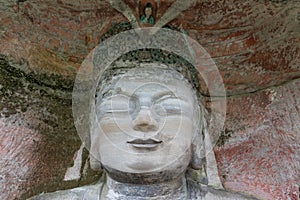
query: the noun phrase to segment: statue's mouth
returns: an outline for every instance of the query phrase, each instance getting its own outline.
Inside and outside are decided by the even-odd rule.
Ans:
[[[151,139],[136,139],[128,141],[127,142],[127,143],[132,145],[133,147],[140,148],[154,148],[158,146],[158,145],[162,143],[162,141],[155,139],[149,138]]]

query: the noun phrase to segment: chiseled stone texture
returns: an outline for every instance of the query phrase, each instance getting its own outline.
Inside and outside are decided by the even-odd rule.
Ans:
[[[299,199],[299,132],[299,111],[300,37],[299,0],[269,1],[198,0],[194,5],[168,24],[174,27],[183,27],[186,33],[203,45],[212,56],[220,69],[228,94],[228,114],[223,134],[215,149],[220,175],[226,189],[247,192],[263,199]],[[62,181],[66,170],[73,165],[73,157],[80,144],[72,123],[70,94],[75,74],[85,56],[98,44],[102,35],[115,23],[128,21],[123,15],[112,8],[106,1],[98,0],[93,1],[87,0],[70,1],[64,0],[0,0],[0,55],[5,57],[7,64],[1,57],[0,84],[0,155],[0,199],[20,199],[45,191],[68,188],[84,183],[84,181],[68,182]],[[157,18],[163,15],[174,0],[168,0],[158,3]],[[125,0],[138,16],[137,0]],[[7,74],[7,65],[12,67]]]

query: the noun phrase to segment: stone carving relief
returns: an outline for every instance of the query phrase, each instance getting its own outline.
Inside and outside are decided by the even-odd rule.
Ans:
[[[73,189],[40,195],[31,199],[59,199],[63,198],[86,199],[217,199],[254,199],[240,194],[226,192],[221,185],[218,175],[214,155],[211,151],[210,137],[207,131],[207,120],[205,116],[206,112],[201,102],[201,91],[197,71],[191,64],[180,57],[161,50],[152,50],[147,48],[123,54],[119,51],[122,56],[105,70],[98,79],[95,97],[95,115],[90,115],[92,124],[87,136],[88,140],[83,139],[90,151],[90,165],[95,170],[104,170],[103,179],[96,184]],[[94,55],[93,64],[97,66],[104,62],[103,57],[116,56],[118,52],[112,45],[114,53],[105,54],[101,46]],[[136,38],[137,34],[128,30],[132,38],[130,47],[143,46]],[[163,39],[172,33],[167,31],[167,35],[162,34],[163,38],[155,37],[157,39]],[[169,50],[174,42],[165,44],[165,48],[170,45]],[[152,40],[152,42],[159,45],[163,43]],[[89,107],[89,100],[84,102]],[[143,57],[141,53],[147,55]]]
[[[169,63],[167,65],[153,60],[151,50],[144,49],[139,53],[144,53],[142,58],[148,62],[136,62],[129,59],[119,60],[110,65],[101,75],[95,95],[95,101],[90,108],[95,110],[95,115],[90,115],[91,126],[87,135],[90,154],[90,164],[93,170],[103,170],[103,177],[97,184],[35,196],[30,199],[104,199],[111,200],[115,199],[126,200],[151,199],[155,200],[170,199],[174,200],[189,199],[217,199],[224,200],[234,199],[238,200],[255,198],[241,194],[225,191],[222,186],[219,177],[207,127],[206,111],[200,100],[202,95],[198,87],[199,81],[196,74],[185,65],[175,66]],[[139,22],[153,24],[156,28],[160,28],[190,6],[194,1],[181,3],[177,0],[155,24],[152,14],[152,4],[146,4],[144,12],[145,16],[142,15]],[[129,20],[134,28],[139,25],[129,9],[123,2],[110,1],[112,6],[123,13]],[[143,36],[142,32],[137,32],[139,39],[118,44],[124,48],[131,46],[136,46],[140,43],[147,43],[149,35],[154,35],[159,29],[153,29]],[[99,47],[99,55],[107,53],[109,58],[117,55],[118,46],[111,46],[113,51],[103,53]],[[94,64],[105,62],[95,55]],[[192,52],[192,45],[187,47],[186,52]],[[183,43],[188,40],[183,36]],[[130,43],[131,41],[136,41],[135,45]]]
[[[255,199],[240,194],[232,193],[209,186],[200,181],[203,163],[205,159],[204,134],[206,127],[205,110],[199,101],[199,95],[190,82],[180,73],[164,64],[156,63],[135,63],[125,64],[121,62],[123,67],[116,65],[102,77],[96,93],[96,117],[90,135],[91,145],[90,149],[91,157],[91,167],[95,170],[104,170],[103,180],[94,185],[46,194],[31,198],[34,199],[127,199],[246,199]],[[105,76],[109,73],[115,74],[111,77]]]

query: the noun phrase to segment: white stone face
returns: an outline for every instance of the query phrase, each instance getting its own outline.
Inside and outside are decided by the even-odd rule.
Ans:
[[[174,71],[169,70],[172,74],[166,74],[166,70],[153,66],[149,69],[145,68],[137,68],[132,70],[115,83],[112,89],[112,95],[105,96],[100,102],[97,102],[98,116],[98,122],[101,127],[99,133],[93,133],[98,135],[97,139],[91,142],[94,150],[99,152],[91,152],[95,155],[99,155],[98,158],[104,166],[124,172],[135,173],[146,173],[167,171],[184,171],[190,163],[191,155],[191,145],[195,129],[194,122],[196,106],[196,97],[192,90],[186,81],[181,79],[181,75]]]

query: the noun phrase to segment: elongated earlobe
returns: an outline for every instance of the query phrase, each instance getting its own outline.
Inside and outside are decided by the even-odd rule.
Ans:
[[[191,168],[197,170],[201,169],[202,167],[202,160],[204,157],[204,149],[203,145],[202,134],[198,133],[196,133],[196,136],[195,136],[191,146],[192,154],[190,165]]]
[[[90,163],[91,169],[96,170],[94,171],[101,170],[102,169],[101,162],[95,158],[91,153],[90,155]]]
[[[100,159],[99,144],[100,146],[99,141],[100,141],[99,134],[94,134],[99,132],[99,128],[98,123],[93,123],[91,126],[91,131],[92,129],[90,136],[90,142],[91,140],[89,152],[90,152],[90,163],[91,169],[96,170],[101,170],[101,163]]]
[[[217,189],[224,189],[222,184],[218,173],[218,169],[216,160],[215,155],[213,150],[213,146],[211,141],[210,136],[206,127],[203,129],[204,139],[205,156],[206,160],[206,172],[208,179],[208,185],[211,186],[212,186]]]
[[[98,171],[96,170],[101,170],[102,168],[100,156],[99,150],[98,146],[99,148],[99,143],[95,141],[99,141],[100,140],[95,140],[91,142],[90,153],[90,163],[91,169],[95,170]]]

